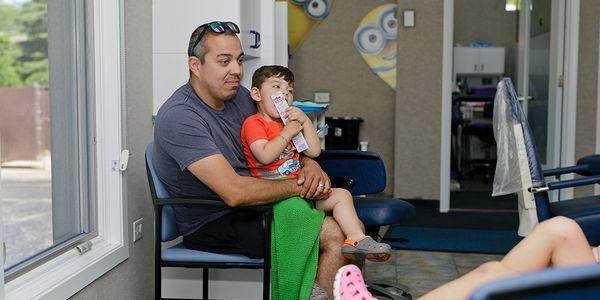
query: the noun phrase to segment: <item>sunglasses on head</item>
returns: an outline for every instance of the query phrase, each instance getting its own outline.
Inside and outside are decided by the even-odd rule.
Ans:
[[[231,31],[237,34],[240,33],[240,29],[235,23],[231,22],[226,22],[214,21],[198,26],[203,28],[192,45],[188,50],[188,55],[193,57],[193,52],[198,43],[200,42],[206,33],[210,29],[214,33],[219,33],[217,34],[223,33],[227,31]]]

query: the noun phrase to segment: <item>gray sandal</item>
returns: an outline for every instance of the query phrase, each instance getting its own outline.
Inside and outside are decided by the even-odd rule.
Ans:
[[[343,246],[341,251],[343,255],[347,259],[356,261],[358,260],[367,259],[371,261],[377,262],[381,262],[385,261],[389,259],[391,255],[391,249],[390,245],[384,243],[380,243],[373,240],[370,236],[366,236],[366,237],[359,241],[350,240],[346,240]]]

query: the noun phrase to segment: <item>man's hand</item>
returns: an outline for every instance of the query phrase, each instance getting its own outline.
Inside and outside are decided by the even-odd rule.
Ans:
[[[329,197],[331,190],[331,183],[327,175],[316,162],[309,158],[305,157],[303,159],[303,167],[298,176],[297,184],[302,186],[300,197],[307,199],[325,199]]]

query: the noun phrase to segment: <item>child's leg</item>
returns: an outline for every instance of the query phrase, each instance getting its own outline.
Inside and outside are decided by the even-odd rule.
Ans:
[[[355,240],[360,240],[365,237],[362,225],[356,213],[353,203],[352,195],[347,190],[338,188],[333,188],[330,197],[324,200],[316,200],[316,208],[328,212],[332,212],[335,219],[348,239]]]
[[[529,272],[539,270],[551,266],[557,267],[572,266],[597,262],[583,232],[577,223],[570,219],[563,217],[555,217],[537,224],[532,233],[515,246],[501,261],[506,267],[521,273]]]
[[[466,275],[444,285],[425,295],[422,299],[466,299],[478,287],[485,283],[509,276],[540,270],[550,266],[557,267],[564,267],[595,263],[594,255],[581,229],[573,220],[563,217],[555,217],[538,224],[531,233],[518,244],[499,262],[489,262],[477,268]]]
[[[346,190],[342,189],[332,189],[332,193],[328,199],[316,202],[316,208],[328,212],[333,212],[334,218],[346,236],[347,240],[342,247],[342,253],[344,257],[350,260],[357,261],[361,260],[365,258],[374,261],[384,261],[390,258],[391,252],[391,247],[384,243],[379,243],[365,235],[363,227],[357,215],[353,203],[352,195]]]
[[[466,274],[431,291],[416,300],[458,299],[459,300],[463,299],[466,300],[476,288],[486,283],[507,277],[518,274],[513,270],[509,269],[501,263],[496,261],[492,261],[483,264]]]

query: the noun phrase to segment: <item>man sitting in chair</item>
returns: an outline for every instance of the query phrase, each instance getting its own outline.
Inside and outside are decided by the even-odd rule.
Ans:
[[[241,86],[243,53],[238,35],[240,29],[232,22],[212,22],[200,26],[191,34],[188,51],[189,82],[175,91],[159,110],[156,119],[154,138],[154,163],[157,174],[174,197],[189,197],[218,196],[230,207],[259,205],[272,203],[294,196],[299,196],[306,199],[326,199],[330,193],[330,180],[317,163],[307,157],[302,160],[303,168],[296,181],[274,181],[250,177],[243,152],[240,135],[241,125],[247,117],[257,112],[247,89]],[[189,206],[175,206],[174,210],[178,229],[183,236],[183,243],[188,248],[212,252],[237,253],[253,258],[261,258],[263,254],[263,229],[260,215],[226,209],[202,210]],[[331,289],[336,270],[345,263],[340,250],[345,238],[338,224],[330,217],[325,217],[319,236],[319,258],[316,281],[331,296]]]

